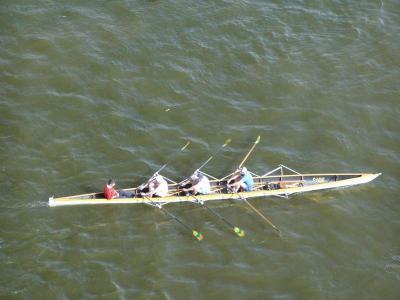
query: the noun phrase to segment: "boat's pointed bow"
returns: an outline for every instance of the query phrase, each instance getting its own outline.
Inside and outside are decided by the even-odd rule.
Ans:
[[[365,183],[372,181],[381,175],[383,174],[381,173],[376,173],[372,174],[372,173],[370,174],[365,174]]]

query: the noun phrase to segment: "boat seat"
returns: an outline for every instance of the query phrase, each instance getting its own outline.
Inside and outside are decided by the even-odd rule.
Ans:
[[[211,187],[211,193],[219,193],[224,189],[227,187],[221,186],[214,186],[216,187]]]
[[[255,183],[253,186],[253,191],[258,190],[263,190],[266,185],[267,184],[260,182],[262,183]]]

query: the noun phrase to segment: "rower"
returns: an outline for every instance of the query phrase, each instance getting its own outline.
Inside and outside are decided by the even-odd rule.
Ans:
[[[129,198],[133,197],[133,193],[122,190],[118,190],[118,191],[114,189],[115,185],[115,180],[113,179],[109,179],[107,183],[105,184],[103,192],[104,192],[104,197],[109,200],[115,198]]]
[[[200,194],[202,195],[209,194],[211,189],[209,179],[204,174],[197,170],[194,174],[183,182],[183,186],[182,191],[186,192],[188,196],[188,194],[196,195]]]
[[[227,181],[227,185],[228,189],[234,192],[243,191],[251,191],[253,188],[254,183],[253,178],[249,171],[248,171],[246,167],[241,167],[236,170],[231,178]]]
[[[168,195],[168,184],[164,177],[156,173],[141,189],[141,191],[146,190],[148,190],[148,192],[142,192],[139,194],[143,197],[164,197]]]

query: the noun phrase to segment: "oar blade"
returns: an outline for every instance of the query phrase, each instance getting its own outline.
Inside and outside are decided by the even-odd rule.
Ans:
[[[255,144],[258,144],[260,140],[260,136],[258,136],[255,142]]]
[[[203,240],[204,237],[199,231],[193,230],[192,233],[195,238],[200,241]]]
[[[235,234],[236,234],[240,237],[244,237],[245,235],[245,231],[238,227],[234,227],[234,230]]]
[[[223,148],[227,146],[227,145],[231,143],[232,139],[230,138],[228,138],[222,146]]]

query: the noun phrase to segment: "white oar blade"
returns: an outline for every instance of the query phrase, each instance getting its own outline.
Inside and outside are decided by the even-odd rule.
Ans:
[[[228,138],[225,142],[222,147],[226,147],[227,145],[231,143],[232,139],[231,141],[231,138]]]

